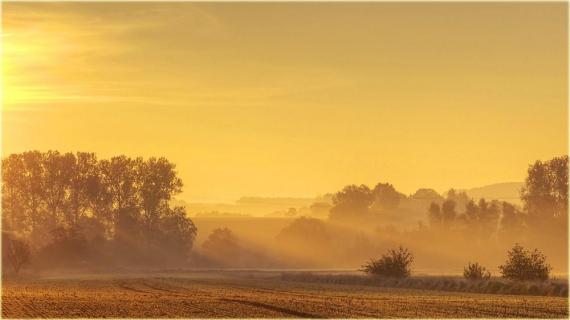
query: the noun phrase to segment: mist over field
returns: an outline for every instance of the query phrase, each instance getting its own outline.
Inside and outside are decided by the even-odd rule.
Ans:
[[[99,160],[94,153],[61,153],[54,151],[43,153],[33,151],[8,156],[3,162],[3,227],[5,272],[10,272],[12,245],[20,244],[29,249],[28,260],[12,267],[16,274],[22,266],[27,273],[73,270],[86,272],[93,271],[228,268],[265,269],[339,269],[356,272],[365,263],[392,248],[405,247],[414,254],[414,274],[460,275],[468,262],[477,261],[494,274],[498,274],[498,267],[506,258],[506,252],[516,244],[538,249],[545,254],[554,274],[566,276],[567,262],[567,157],[558,157],[545,162],[538,161],[528,167],[528,175],[524,183],[501,184],[463,191],[449,190],[441,194],[432,189],[423,188],[410,195],[401,194],[390,183],[379,183],[372,187],[364,185],[349,185],[338,191],[313,198],[267,198],[245,197],[232,204],[191,204],[173,198],[182,191],[183,183],[177,175],[176,166],[165,158],[135,159],[123,156]],[[469,196],[485,194],[489,190],[499,196],[488,199]],[[520,199],[510,197],[517,189]]]
[[[558,275],[566,275],[567,259],[564,228],[560,228],[550,239],[535,240],[525,221],[524,206],[519,196],[524,183],[502,183],[456,192],[446,192],[442,195],[433,190],[425,189],[408,196],[400,193],[391,208],[374,209],[372,205],[365,217],[330,218],[330,211],[334,206],[332,193],[312,199],[258,198],[253,206],[240,200],[233,204],[184,204],[197,227],[204,233],[198,234],[196,244],[204,243],[209,235],[217,228],[226,228],[232,231],[238,241],[264,254],[267,259],[260,267],[330,269],[356,270],[366,261],[393,247],[402,245],[411,249],[416,254],[415,269],[418,274],[462,274],[464,265],[469,261],[480,261],[497,275],[498,267],[505,259],[507,250],[517,242],[539,248],[545,252]],[[445,222],[446,226],[438,227],[436,222],[430,219],[430,203],[440,204],[449,200],[455,202],[453,221]],[[225,261],[225,266],[256,268],[255,263],[249,264],[243,260]],[[489,215],[488,230],[482,231],[480,226],[471,226],[486,218],[470,217],[470,215]],[[490,207],[489,212],[478,213],[478,205]],[[258,208],[264,208],[266,213],[260,212]]]

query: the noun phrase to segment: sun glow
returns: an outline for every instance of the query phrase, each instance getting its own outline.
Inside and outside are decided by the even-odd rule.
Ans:
[[[40,32],[26,32],[22,30],[14,30],[10,32],[3,33],[2,40],[3,49],[2,56],[2,76],[3,80],[2,85],[3,97],[2,106],[4,111],[16,111],[24,104],[34,102],[42,102],[48,100],[57,100],[57,95],[50,88],[50,81],[48,81],[47,75],[42,75],[43,69],[58,57],[48,49],[57,47],[58,43],[50,43],[48,39],[42,39],[43,34]],[[4,29],[10,29],[9,25]]]
[[[567,112],[566,60],[567,56],[567,19],[561,5],[489,6],[478,4],[416,6],[364,4],[312,5],[281,5],[169,3],[45,3],[41,4],[7,3],[3,6],[3,119],[3,153],[48,149],[97,151],[102,156],[121,153],[144,156],[164,155],[176,163],[184,181],[193,181],[184,190],[184,197],[210,200],[235,199],[248,194],[307,196],[338,189],[349,183],[391,182],[400,190],[411,193],[428,183],[441,192],[450,187],[473,187],[503,181],[520,181],[529,162],[567,153]]]

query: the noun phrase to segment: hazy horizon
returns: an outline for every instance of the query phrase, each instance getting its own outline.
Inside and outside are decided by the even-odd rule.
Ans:
[[[334,190],[330,190],[325,192],[320,192],[313,194],[304,194],[300,195],[288,194],[245,194],[235,198],[202,198],[198,197],[194,198],[185,198],[181,196],[174,197],[175,199],[184,201],[188,203],[203,203],[207,204],[226,203],[234,203],[244,198],[256,198],[279,199],[284,199],[288,198],[295,199],[314,199],[321,196],[334,193]],[[438,192],[438,193],[443,194],[451,189],[462,191],[483,188],[497,185],[510,184],[518,184],[522,185],[524,181],[506,181],[486,184],[477,186],[463,187],[451,186],[441,190],[433,189]],[[395,186],[397,190],[407,195],[413,194],[416,191],[423,188],[427,188],[432,189],[429,185],[424,186],[420,186],[409,191],[401,190]],[[510,199],[510,197],[505,197],[497,196],[495,197],[485,197],[489,200],[504,199]],[[512,197],[512,200],[520,200],[520,197]],[[345,185],[354,184],[362,184],[360,183],[348,183]]]

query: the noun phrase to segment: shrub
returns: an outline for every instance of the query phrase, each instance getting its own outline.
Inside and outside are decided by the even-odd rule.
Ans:
[[[523,281],[530,280],[538,280],[543,281],[549,279],[549,274],[552,268],[546,261],[546,257],[541,252],[536,249],[531,252],[517,243],[508,253],[508,258],[504,265],[499,266],[502,276],[507,279]]]
[[[397,249],[391,249],[378,260],[371,259],[369,263],[365,264],[361,270],[368,274],[388,277],[403,278],[410,276],[411,272],[411,265],[413,261],[413,256],[407,249],[400,247]]]
[[[473,263],[469,263],[464,269],[463,275],[466,279],[471,280],[478,280],[489,279],[491,275],[489,271],[484,267],[478,263],[477,262]]]

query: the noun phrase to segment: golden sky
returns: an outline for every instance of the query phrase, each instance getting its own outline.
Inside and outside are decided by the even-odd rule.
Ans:
[[[408,194],[423,186],[443,191],[450,187],[472,187],[498,182],[523,181],[528,163],[568,153],[567,3],[532,4],[450,3],[442,4],[384,3],[352,4],[330,3],[235,4],[191,3],[3,3],[3,78],[2,151],[4,155],[27,150],[94,151],[101,157],[123,154],[134,156],[165,156],[176,163],[185,186],[182,198],[192,201],[229,201],[244,195],[283,196],[309,196],[337,190],[347,184],[386,181]]]

